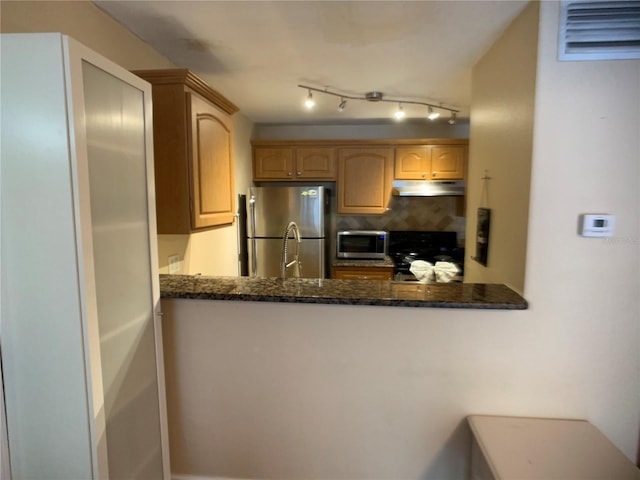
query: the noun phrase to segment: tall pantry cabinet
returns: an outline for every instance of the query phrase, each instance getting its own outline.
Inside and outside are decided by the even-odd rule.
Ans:
[[[1,99],[0,194],[1,310],[0,333],[11,472],[15,479],[169,479],[165,394],[159,321],[159,291],[157,271],[151,108],[151,88],[146,82],[61,34],[3,34],[1,40]]]

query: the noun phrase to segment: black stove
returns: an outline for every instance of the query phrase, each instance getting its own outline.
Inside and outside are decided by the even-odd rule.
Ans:
[[[463,276],[464,249],[457,248],[457,232],[411,231],[389,231],[388,252],[394,263],[394,279],[401,280],[417,281],[415,277],[410,271],[411,263],[416,260],[423,260],[434,264],[440,261],[455,263],[460,270],[459,277]]]

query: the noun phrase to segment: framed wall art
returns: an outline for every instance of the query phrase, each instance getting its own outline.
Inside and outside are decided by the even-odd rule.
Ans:
[[[488,256],[491,212],[489,208],[478,208],[477,219],[476,251],[476,255],[474,258],[477,262],[487,267]]]

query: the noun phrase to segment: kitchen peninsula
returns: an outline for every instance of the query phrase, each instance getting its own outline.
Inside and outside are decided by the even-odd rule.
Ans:
[[[287,279],[254,277],[218,277],[194,275],[160,275],[161,299],[229,300],[259,302],[303,303],[405,307],[522,310],[527,309],[528,305],[525,299],[505,285],[497,284],[434,283],[403,282],[370,280],[349,280],[292,278]]]

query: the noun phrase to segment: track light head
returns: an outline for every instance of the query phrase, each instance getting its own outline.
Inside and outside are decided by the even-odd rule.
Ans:
[[[394,114],[394,116],[396,120],[400,120],[404,118],[405,114],[404,110],[403,112],[402,104],[400,102],[398,105],[398,108]]]
[[[430,105],[428,108],[428,114],[427,118],[432,121],[436,119],[440,116],[440,113],[433,110],[433,109]]]
[[[455,124],[457,118],[455,110],[453,113],[452,111],[450,118],[448,119],[448,123],[451,125]]]
[[[308,95],[305,101],[305,106],[309,109],[313,108],[315,106],[315,102],[313,99],[312,95],[311,90],[308,90]]]
[[[341,101],[337,109],[339,113],[340,112],[344,112],[343,111],[346,105],[347,101],[343,98],[341,96]]]

